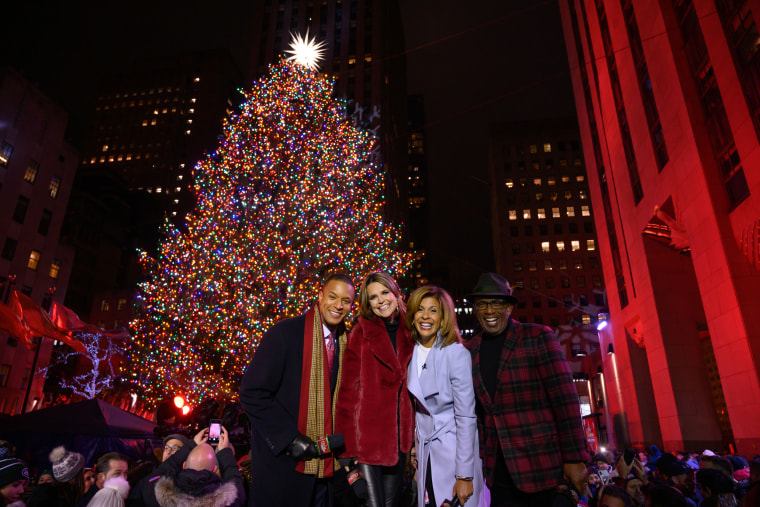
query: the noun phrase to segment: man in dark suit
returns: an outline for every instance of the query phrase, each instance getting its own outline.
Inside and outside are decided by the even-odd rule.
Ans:
[[[285,507],[314,506],[327,507],[332,505],[332,477],[339,466],[333,456],[341,451],[342,437],[334,435],[334,397],[340,386],[342,359],[346,344],[344,320],[350,312],[354,301],[355,289],[352,280],[344,275],[332,275],[326,279],[320,290],[317,303],[303,315],[278,322],[265,333],[241,382],[240,401],[251,422],[251,484],[249,504],[258,507],[280,506]]]
[[[479,430],[481,455],[484,461],[484,475],[491,492],[492,506],[558,506],[558,487],[570,480],[581,493],[585,488],[585,462],[590,459],[586,449],[578,399],[572,376],[561,347],[550,328],[533,324],[523,324],[512,319],[510,314],[517,301],[507,280],[496,273],[482,274],[469,299],[473,299],[476,317],[482,329],[467,345],[473,357],[473,374]]]

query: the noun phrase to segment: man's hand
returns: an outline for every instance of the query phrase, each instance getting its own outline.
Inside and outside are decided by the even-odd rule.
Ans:
[[[454,486],[453,492],[453,496],[458,497],[461,505],[464,505],[471,496],[472,496],[474,489],[472,480],[467,480],[457,479]]]
[[[201,430],[195,435],[193,439],[197,446],[203,443],[206,443],[208,439],[208,433],[209,429],[208,427]]]
[[[319,450],[315,442],[307,436],[300,434],[299,433],[289,445],[288,444],[287,452],[292,458],[298,461],[305,461],[317,458],[320,455]]]
[[[579,463],[563,463],[563,469],[564,477],[575,486],[576,490],[580,493],[585,492],[586,478],[586,467],[585,463],[581,462]]]
[[[223,449],[230,447],[229,436],[227,430],[222,425],[218,443],[216,447],[216,453]]]

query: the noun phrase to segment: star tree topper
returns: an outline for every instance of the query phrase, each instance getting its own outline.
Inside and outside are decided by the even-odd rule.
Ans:
[[[325,51],[325,41],[317,42],[315,37],[309,39],[309,33],[307,28],[305,37],[294,33],[291,34],[292,40],[286,53],[292,54],[287,59],[303,66],[311,70],[317,70]]]

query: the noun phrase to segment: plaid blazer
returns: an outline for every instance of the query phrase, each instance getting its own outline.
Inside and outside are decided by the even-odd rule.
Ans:
[[[495,461],[500,444],[511,477],[517,487],[524,492],[531,493],[554,488],[563,481],[563,463],[568,462],[590,461],[580,414],[579,403],[570,368],[565,359],[562,348],[549,327],[520,323],[510,318],[504,347],[501,353],[498,370],[499,381],[493,401],[487,391],[480,370],[480,349],[482,333],[475,336],[468,344],[473,359],[473,379],[477,402],[476,407],[480,439],[480,450],[484,463],[484,473],[489,487],[493,485]]]

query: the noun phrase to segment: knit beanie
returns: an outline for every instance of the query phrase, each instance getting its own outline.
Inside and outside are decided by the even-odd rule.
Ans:
[[[6,458],[4,459],[0,459],[0,488],[1,488],[13,482],[21,480],[29,480],[29,473],[27,467],[21,460],[14,458]]]
[[[105,481],[103,487],[93,497],[87,505],[87,507],[124,507],[126,499],[129,493],[130,486],[126,479],[122,477],[114,477]]]
[[[83,455],[75,452],[67,451],[64,446],[58,446],[50,453],[49,458],[52,464],[53,474],[55,479],[60,482],[67,482],[74,478],[80,471],[83,467],[84,461]]]

